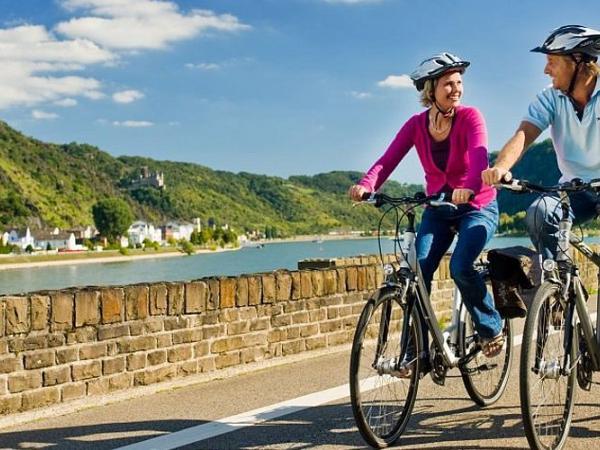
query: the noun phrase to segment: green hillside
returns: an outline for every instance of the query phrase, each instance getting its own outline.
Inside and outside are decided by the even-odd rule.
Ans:
[[[353,207],[346,196],[347,188],[361,177],[360,172],[338,171],[310,176],[292,176],[287,179],[272,176],[218,171],[196,164],[155,160],[139,157],[115,157],[91,145],[74,143],[62,145],[45,143],[21,134],[0,120],[0,227],[28,225],[34,227],[57,226],[63,228],[93,223],[91,209],[96,202],[107,197],[120,197],[130,205],[136,218],[161,223],[171,220],[190,221],[196,217],[219,224],[227,223],[240,231],[275,227],[282,235],[322,233],[334,228],[372,229],[379,219],[379,213],[373,207]],[[529,149],[513,171],[516,177],[544,183],[556,183],[559,174],[551,142],[547,139]],[[164,173],[166,191],[148,187],[131,189],[131,179],[138,175],[142,167]],[[499,198],[501,211],[510,214],[525,210],[533,198],[501,192]],[[421,186],[387,181],[385,191],[397,195],[421,191]]]
[[[131,206],[135,217],[159,223],[171,220],[190,220],[199,216],[205,224],[210,220],[220,224],[227,223],[239,230],[263,229],[267,226],[274,227],[283,234],[321,233],[337,227],[360,229],[376,226],[380,214],[372,207],[353,207],[346,196],[347,188],[362,176],[357,172],[334,172],[312,176],[295,176],[288,179],[262,175],[216,171],[197,164],[154,160],[146,158],[124,156],[116,158],[90,145],[73,143],[64,145],[49,144],[25,136],[0,121],[0,223],[3,227],[28,225],[36,227],[57,226],[62,228],[93,223],[91,211],[96,201],[110,196],[122,198]],[[148,187],[132,189],[130,181],[145,165],[151,171],[164,172],[166,191]],[[414,192],[423,189],[416,185],[403,185],[390,180],[385,189],[396,194]]]

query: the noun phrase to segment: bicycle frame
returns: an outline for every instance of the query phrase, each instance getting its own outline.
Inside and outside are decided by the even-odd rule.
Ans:
[[[448,368],[453,368],[466,363],[476,355],[477,351],[461,357],[456,356],[456,352],[450,348],[449,342],[457,348],[459,325],[466,320],[466,311],[462,306],[462,298],[457,287],[455,285],[450,325],[443,331],[439,327],[423,278],[420,266],[417,261],[416,250],[414,243],[415,231],[414,227],[415,215],[412,211],[407,213],[408,225],[401,238],[397,237],[397,241],[406,242],[408,246],[406,254],[401,251],[402,258],[400,262],[401,270],[401,277],[400,282],[389,280],[384,281],[385,286],[401,289],[405,293],[411,293],[408,297],[412,303],[408,305],[409,311],[416,307],[421,317],[425,319],[426,327],[431,333],[434,343]],[[409,326],[404,326],[401,340],[401,352],[400,361],[404,358],[407,350],[409,338],[408,334]],[[411,314],[405,314],[406,321]]]
[[[600,335],[595,330],[599,330],[600,320],[600,314],[596,314],[596,328],[592,324],[592,320],[588,311],[586,295],[579,275],[578,268],[574,266],[571,276],[571,281],[574,293],[575,306],[577,313],[577,318],[581,328],[585,342],[591,358],[593,370],[600,371]],[[600,255],[594,252],[591,248],[581,241],[571,238],[568,243],[572,245],[600,270]],[[599,311],[600,305],[600,292],[598,292],[596,297],[597,305],[597,311]]]
[[[562,215],[559,225],[559,234],[556,259],[559,268],[558,277],[553,273],[546,279],[561,286],[563,297],[569,306],[566,319],[569,325],[565,331],[565,356],[564,367],[570,370],[569,357],[573,340],[572,337],[577,321],[580,325],[583,336],[591,359],[593,371],[600,371],[600,335],[597,331],[600,325],[600,315],[597,313],[595,330],[587,306],[587,297],[579,275],[579,270],[576,264],[571,263],[570,251],[571,245],[593,263],[596,267],[600,269],[600,255],[596,253],[582,241],[571,234],[572,221],[569,215],[570,201],[568,195],[564,192],[559,192]],[[600,307],[600,290],[597,294],[597,312]],[[600,270],[598,276],[598,281],[600,284]],[[576,317],[573,310],[577,312]]]

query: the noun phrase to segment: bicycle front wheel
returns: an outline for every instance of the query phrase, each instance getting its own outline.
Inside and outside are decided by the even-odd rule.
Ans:
[[[377,297],[368,301],[363,310],[357,326],[352,347],[350,367],[350,388],[352,408],[358,429],[367,443],[374,447],[383,448],[393,444],[401,435],[408,423],[416,398],[419,380],[420,361],[418,356],[422,350],[422,339],[419,318],[415,308],[410,312],[405,298],[399,298],[396,290],[383,290]],[[399,376],[397,368],[401,353],[401,338],[404,332],[408,346],[408,365],[411,369],[410,374],[404,373],[404,377]]]
[[[568,437],[574,404],[576,373],[576,342],[573,332],[569,343],[565,339],[565,331],[570,328],[572,332],[572,324],[567,323],[567,316],[561,294],[561,286],[548,281],[542,284],[536,294],[527,317],[523,337],[520,368],[520,388],[521,406],[525,432],[529,443],[532,449],[561,449]],[[565,367],[565,347],[570,349],[569,367]]]
[[[505,338],[505,345],[501,353],[493,358],[486,358],[481,351],[461,369],[461,373],[464,385],[471,399],[480,406],[487,406],[496,402],[502,395],[506,387],[509,377],[513,354],[512,350],[513,340],[513,332],[511,320],[505,319],[503,331]],[[465,322],[461,324],[460,341],[461,355],[466,355],[473,351],[480,345],[471,316],[467,313],[465,317]]]

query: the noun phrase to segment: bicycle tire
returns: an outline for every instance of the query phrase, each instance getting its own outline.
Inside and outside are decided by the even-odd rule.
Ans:
[[[520,389],[521,407],[525,433],[531,448],[538,450],[558,450],[563,447],[569,434],[575,398],[575,388],[577,368],[575,363],[577,338],[572,332],[573,340],[571,344],[571,370],[566,376],[557,369],[562,369],[564,364],[564,328],[573,325],[567,323],[564,310],[560,304],[562,286],[546,280],[539,288],[527,316],[523,337],[520,366]],[[538,391],[542,391],[538,402],[537,397]]]
[[[501,353],[493,358],[486,358],[481,351],[475,357],[461,369],[461,374],[465,388],[470,398],[479,406],[488,406],[496,402],[503,394],[507,385],[513,358],[513,328],[511,320],[505,318],[503,331],[505,338],[505,346]],[[461,355],[466,355],[479,343],[471,316],[467,313],[465,317],[465,321],[460,323],[459,342]]]
[[[353,341],[350,364],[350,393],[352,409],[360,434],[369,445],[378,448],[383,448],[395,443],[407,426],[416,398],[419,381],[420,361],[418,356],[415,360],[410,378],[400,378],[378,372],[377,368],[373,367],[375,361],[398,359],[400,355],[400,341],[405,314],[408,308],[404,298],[399,298],[396,290],[382,289],[377,296],[369,300],[364,307],[358,322]],[[420,323],[416,308],[411,308],[408,331],[415,346],[415,355],[419,355],[423,347]],[[386,316],[392,319],[386,321],[382,311],[392,311]]]

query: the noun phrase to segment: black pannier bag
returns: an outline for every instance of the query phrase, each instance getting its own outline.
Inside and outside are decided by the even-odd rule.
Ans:
[[[523,289],[532,289],[536,284],[536,263],[538,259],[538,253],[524,246],[515,246],[490,250],[487,255],[490,277],[494,296],[495,306],[503,318],[526,317],[527,307],[522,296]]]

